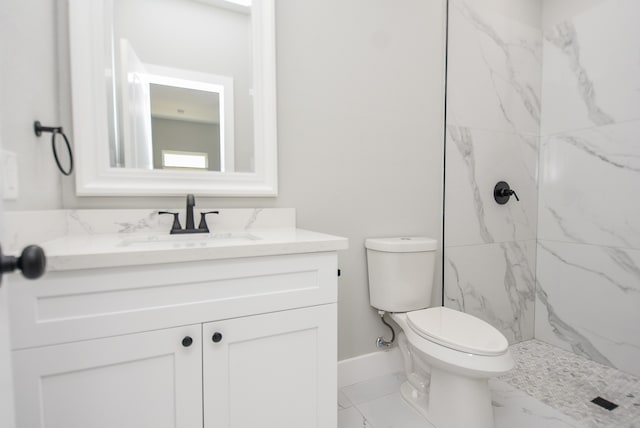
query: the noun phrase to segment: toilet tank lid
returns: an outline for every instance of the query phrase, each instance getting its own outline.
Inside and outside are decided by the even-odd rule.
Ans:
[[[426,237],[396,237],[394,238],[370,238],[365,240],[365,247],[368,249],[384,252],[397,252],[399,253],[408,252],[436,251],[438,242],[434,239]]]

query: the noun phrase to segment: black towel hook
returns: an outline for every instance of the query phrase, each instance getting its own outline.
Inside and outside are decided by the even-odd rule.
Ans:
[[[67,176],[71,175],[74,166],[73,155],[70,143],[67,137],[64,133],[62,127],[50,127],[42,126],[39,121],[34,121],[34,129],[35,135],[39,137],[44,132],[52,133],[52,149],[55,161],[61,173]],[[67,148],[69,156],[69,166],[68,170],[64,170],[60,162],[57,151],[55,141],[56,143],[56,135],[61,135],[63,138]]]

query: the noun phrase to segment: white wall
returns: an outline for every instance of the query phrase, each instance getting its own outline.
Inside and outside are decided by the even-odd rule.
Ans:
[[[2,282],[0,285],[0,426],[9,428],[13,427],[14,421],[13,394],[12,371],[10,347],[9,315],[8,294],[8,284],[10,280],[9,275],[4,274]],[[0,245],[5,235],[3,231],[4,226],[2,221],[3,213],[3,206],[2,198],[0,198]],[[2,149],[2,145],[0,141],[0,150]],[[2,192],[0,188],[0,197]]]
[[[320,0],[316,1],[279,0],[277,12],[278,52],[278,98],[281,191],[278,204],[297,208],[299,226],[349,237],[350,249],[340,254],[340,263],[343,270],[339,293],[339,354],[341,359],[373,351],[376,336],[386,332],[368,303],[368,290],[363,242],[366,237],[424,234],[440,239],[442,190],[443,74],[444,21],[442,3],[407,0],[400,7],[395,0],[367,1]]]
[[[14,409],[11,356],[10,349],[10,340],[7,293],[7,285],[9,280],[5,274],[3,280],[0,284],[0,426],[8,428],[14,427]],[[0,247],[6,236],[5,232],[3,194],[3,175],[0,170]],[[0,165],[2,165],[3,148],[2,125],[3,119],[0,115]],[[4,26],[6,16],[4,13],[4,8],[0,6],[0,26]],[[0,85],[0,105],[4,105],[4,86]],[[0,38],[0,53],[4,53],[3,48],[6,43],[5,39]],[[0,67],[0,82],[4,73],[4,67]]]
[[[152,117],[153,149],[153,160],[154,168],[161,169],[163,164],[163,158],[162,154],[163,150],[207,153],[208,169],[214,171],[220,171],[220,124],[187,121],[164,118]]]
[[[29,0],[0,1],[0,39],[6,42],[0,47],[0,65],[4,75],[0,83],[3,95],[0,111],[3,127],[1,135],[5,149],[18,153],[18,164],[20,197],[18,201],[5,202],[5,209],[37,209],[58,208],[61,204],[61,178],[53,159],[49,136],[35,137],[33,130],[33,122],[38,119],[45,125],[53,126],[59,124],[57,75],[55,5],[54,1]],[[72,182],[73,177],[64,179]],[[69,131],[71,124],[65,124]]]
[[[375,337],[387,332],[368,303],[368,290],[363,242],[366,237],[423,234],[441,239],[444,34],[444,1],[405,0],[400,7],[395,0],[364,0],[277,0],[278,131],[280,192],[278,198],[198,198],[198,206],[223,207],[295,207],[299,227],[345,236],[350,239],[350,249],[340,254],[341,277],[339,296],[339,355],[341,359],[375,351]],[[27,84],[7,85],[9,99],[19,100],[17,112],[3,110],[7,128],[18,134],[18,125],[30,126],[31,109],[42,108],[55,120],[69,115],[68,56],[63,48],[60,52],[62,88],[56,89],[57,69],[54,0],[4,0],[12,8],[13,32],[1,27],[0,36],[14,40],[15,51],[26,52],[17,57],[11,79],[18,79],[20,72],[34,77],[35,89]],[[22,198],[9,209],[111,208],[181,206],[184,198],[75,198],[72,180],[66,179],[61,200],[59,174],[51,167],[53,160],[49,152],[37,152],[41,158],[30,160],[28,155],[37,149],[36,142],[23,136],[15,146],[24,162],[20,171],[43,171],[39,174],[22,174]],[[33,50],[44,54],[44,58],[38,59],[31,56]],[[56,109],[58,97],[61,101],[61,110]],[[17,31],[21,24],[29,30]]]

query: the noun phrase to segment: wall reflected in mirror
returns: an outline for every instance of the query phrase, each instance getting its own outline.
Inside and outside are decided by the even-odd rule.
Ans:
[[[220,122],[220,111],[221,93],[181,88],[169,85],[150,84],[151,112],[151,125],[153,164],[154,169],[180,168],[201,169],[216,171],[223,171],[224,147],[219,143],[225,140]]]
[[[223,0],[114,0],[105,2],[108,33],[107,61],[112,70],[107,70],[110,119],[109,155],[111,167],[143,169],[201,170],[227,172],[254,172],[251,21],[250,3],[241,4]]]

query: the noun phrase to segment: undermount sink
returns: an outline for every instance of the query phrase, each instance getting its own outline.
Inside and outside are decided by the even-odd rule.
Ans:
[[[160,244],[174,244],[175,247],[190,247],[207,246],[211,245],[215,246],[219,245],[240,244],[261,240],[261,238],[251,234],[242,232],[237,233],[231,232],[214,233],[202,234],[198,233],[192,234],[170,235],[158,235],[138,236],[126,238],[122,240],[122,246],[143,246],[148,247]]]

